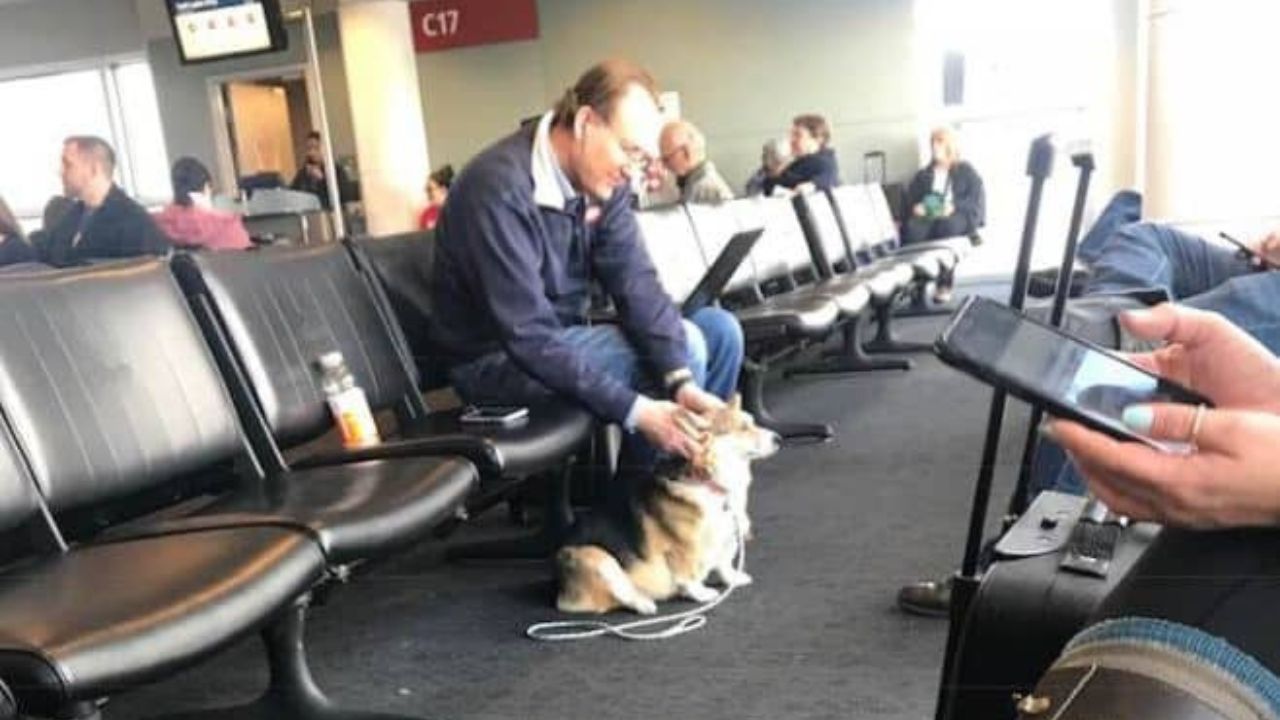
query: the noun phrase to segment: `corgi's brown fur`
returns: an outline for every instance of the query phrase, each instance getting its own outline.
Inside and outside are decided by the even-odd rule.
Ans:
[[[625,607],[646,615],[656,612],[656,603],[678,595],[704,602],[717,596],[704,582],[713,574],[725,585],[748,584],[751,578],[733,567],[738,533],[750,533],[746,512],[751,460],[774,454],[780,442],[774,433],[757,427],[749,415],[741,411],[736,396],[729,406],[711,415],[703,453],[693,462],[684,464],[675,473],[657,479],[638,504],[638,551],[622,560],[598,544],[577,544],[564,547],[557,556],[561,587],[556,606],[563,612],[602,613]]]

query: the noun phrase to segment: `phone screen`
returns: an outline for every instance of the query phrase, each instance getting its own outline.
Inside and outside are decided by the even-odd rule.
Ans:
[[[527,417],[528,409],[522,406],[481,406],[468,409],[461,416],[462,422],[475,423],[511,423]]]
[[[1205,401],[1194,394],[1126,362],[1062,333],[1024,318],[1010,308],[988,300],[978,300],[968,304],[946,334],[945,343],[1016,393],[1037,396],[1072,409],[1128,438],[1134,435],[1121,420],[1125,407],[1136,404],[1171,402],[1197,404]]]

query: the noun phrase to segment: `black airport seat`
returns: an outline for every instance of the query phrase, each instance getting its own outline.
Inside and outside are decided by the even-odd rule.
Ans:
[[[251,631],[273,627],[325,575],[326,558],[313,536],[302,524],[235,518],[219,524],[171,532],[149,531],[104,540],[99,531],[113,520],[162,507],[187,491],[204,493],[209,485],[231,493],[240,481],[223,467],[243,456],[245,446],[225,391],[164,262],[155,260],[90,268],[8,275],[0,290],[6,312],[0,318],[0,398],[7,425],[0,433],[0,527],[5,568],[0,574],[0,676],[16,694],[23,713],[59,717],[93,717],[100,698],[175,673]]]
[[[766,295],[761,287],[760,264],[779,251],[773,246],[781,240],[777,231],[767,225],[765,215],[757,200],[739,199],[716,205],[688,205],[687,210],[697,240],[703,254],[714,261],[735,233],[760,228],[765,230],[752,252],[725,288],[726,305],[734,312],[743,326],[748,344],[773,346],[777,340],[784,344],[826,337],[832,330],[839,314],[852,307],[855,314],[866,302],[867,296],[852,292],[842,299],[848,304],[842,307],[839,299],[777,287],[772,295]]]
[[[0,286],[0,299],[18,323],[0,335],[19,339],[0,347],[0,363],[16,382],[0,389],[0,403],[54,513],[71,513],[98,502],[99,487],[124,495],[196,474],[218,476],[212,469],[244,457],[246,445],[226,386],[166,262],[153,260],[7,278]],[[475,467],[458,458],[445,456],[392,463],[372,461],[335,470],[276,473],[274,477],[245,483],[223,471],[226,487],[214,500],[179,517],[118,532],[141,534],[156,530],[283,523],[311,534],[334,566],[366,559],[422,537],[457,508],[477,481]]]
[[[456,455],[472,460],[486,478],[522,477],[558,467],[589,438],[593,424],[590,415],[581,409],[556,402],[532,408],[527,423],[507,428],[465,426],[458,421],[458,410],[433,414],[418,390],[417,376],[403,343],[397,341],[396,319],[375,300],[375,290],[342,243],[307,247],[268,249],[249,254],[237,253],[206,254],[174,258],[174,268],[214,344],[214,351],[236,379],[231,391],[249,412],[248,430],[257,450],[275,463],[274,468],[327,466],[368,458]],[[375,412],[394,410],[398,415],[397,429],[376,446],[357,450],[306,447],[287,459],[284,451],[321,438],[333,427],[315,363],[319,355],[340,351]]]
[[[765,403],[763,387],[769,364],[795,353],[811,340],[825,337],[835,326],[839,310],[828,298],[794,296],[779,286],[767,297],[758,284],[759,258],[768,256],[771,242],[767,225],[764,234],[726,287],[725,306],[734,312],[743,328],[747,355],[740,384],[746,409],[762,424],[788,439],[809,438],[826,439],[834,435],[830,425],[790,423],[774,418]],[[754,200],[738,200],[714,206],[674,206],[637,213],[641,237],[663,284],[674,301],[682,303],[735,232],[762,227],[762,217],[755,211]]]

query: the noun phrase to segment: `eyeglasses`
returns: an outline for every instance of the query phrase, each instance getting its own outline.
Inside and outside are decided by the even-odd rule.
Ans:
[[[600,128],[609,136],[611,144],[618,154],[624,157],[626,166],[633,171],[643,171],[650,159],[649,155],[641,148],[621,138],[613,128],[599,116],[595,116],[592,123]]]

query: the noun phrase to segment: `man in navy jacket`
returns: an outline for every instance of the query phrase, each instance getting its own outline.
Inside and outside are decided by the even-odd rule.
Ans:
[[[646,465],[655,449],[688,457],[696,451],[695,415],[716,406],[735,389],[742,360],[742,331],[731,314],[709,307],[685,321],[664,290],[640,239],[630,203],[628,177],[655,155],[662,121],[651,76],[626,61],[610,60],[590,68],[549,112],[475,156],[455,181],[437,227],[433,338],[449,360],[454,387],[470,403],[533,403],[555,395],[578,402],[599,417],[640,433],[649,443],[629,443],[628,462]],[[588,326],[587,313],[593,280],[611,296],[618,311],[617,324]]]

